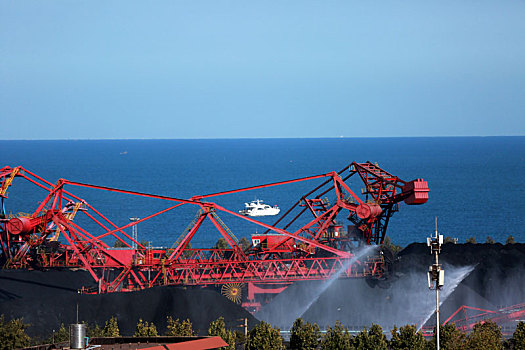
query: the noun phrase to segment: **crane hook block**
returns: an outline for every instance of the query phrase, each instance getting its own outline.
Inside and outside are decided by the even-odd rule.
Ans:
[[[427,202],[429,197],[429,191],[428,183],[422,179],[417,179],[406,183],[403,187],[402,191],[405,196],[404,202],[408,205],[416,205],[423,204]]]

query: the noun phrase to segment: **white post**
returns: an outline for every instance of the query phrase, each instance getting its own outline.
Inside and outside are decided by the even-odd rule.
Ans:
[[[438,273],[438,277],[436,280],[436,330],[436,350],[440,350],[440,323],[439,298],[439,288],[440,290],[439,281],[439,275]],[[438,259],[438,252],[436,249],[435,253],[436,261],[436,265],[439,266]],[[436,231],[436,236],[437,234],[437,229]]]
[[[443,286],[444,280],[444,270],[441,269],[438,258],[443,242],[443,236],[438,233],[437,228],[437,217],[436,220],[436,224],[435,235],[427,239],[427,244],[431,249],[431,254],[435,254],[435,263],[430,266],[428,274],[429,289],[436,288],[436,346],[437,350],[441,349],[440,348],[440,335],[439,300],[439,290]],[[432,281],[435,281],[435,285],[433,285]]]
[[[139,226],[135,225],[133,226],[132,227],[132,237],[134,241],[138,241],[138,227]],[[130,222],[135,222],[140,220],[140,218],[136,217],[131,217],[133,218],[129,218]],[[133,242],[132,243],[132,248],[135,249],[137,248],[137,243]]]

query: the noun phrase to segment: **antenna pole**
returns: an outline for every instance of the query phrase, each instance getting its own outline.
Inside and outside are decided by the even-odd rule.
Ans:
[[[437,326],[436,330],[436,334],[437,350],[441,349],[440,348],[439,343],[439,335],[440,331],[439,327],[440,323],[439,298],[439,282],[440,281],[436,280],[436,312],[436,324]],[[438,256],[439,254],[440,249],[438,249],[434,250],[435,256],[435,266],[439,266]],[[437,215],[435,218],[435,237],[438,238],[437,221]],[[439,248],[440,248],[440,244],[439,243]]]
[[[431,249],[431,254],[435,254],[435,263],[429,267],[428,276],[428,283],[429,289],[436,289],[436,349],[440,350],[440,344],[439,340],[440,336],[439,299],[439,290],[443,287],[444,283],[444,271],[441,267],[439,263],[438,257],[441,250],[441,246],[443,243],[443,235],[438,234],[437,225],[437,216],[435,219],[435,231],[434,235],[427,239],[427,244]],[[435,284],[431,282],[435,282]]]

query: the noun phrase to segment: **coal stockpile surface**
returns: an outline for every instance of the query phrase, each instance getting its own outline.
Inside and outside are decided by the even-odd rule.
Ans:
[[[77,294],[79,289],[85,286],[89,288],[97,286],[88,271],[63,269],[63,270],[55,269],[57,270],[43,271],[11,270],[0,270],[0,300],[1,306],[6,302],[18,300],[30,300],[36,297],[42,297],[74,293]]]
[[[392,276],[386,281],[371,281],[364,279],[336,279],[332,281],[312,281],[293,284],[264,307],[253,317],[238,305],[234,304],[213,290],[200,288],[158,287],[137,292],[96,295],[81,295],[76,292],[83,286],[95,287],[92,277],[86,271],[22,271],[6,270],[0,271],[0,311],[8,318],[23,317],[25,322],[33,325],[27,330],[30,335],[47,336],[62,323],[67,324],[75,322],[77,300],[79,305],[79,319],[92,325],[96,323],[102,326],[111,316],[117,316],[122,335],[133,335],[138,318],[155,324],[161,333],[165,330],[167,315],[181,319],[189,318],[200,334],[206,334],[209,323],[223,315],[228,326],[235,330],[241,318],[248,318],[250,328],[257,324],[257,319],[264,320],[281,329],[289,329],[297,317],[319,324],[323,328],[334,325],[337,320],[352,329],[359,330],[374,323],[379,324],[385,329],[407,324],[430,325],[434,321],[435,293],[428,289],[426,271],[434,261],[427,244],[411,244],[398,254]],[[445,244],[439,259],[445,270],[445,286],[440,294],[442,302],[441,309],[442,321],[463,305],[486,309],[493,309],[525,302],[525,244]]]
[[[0,271],[0,314],[4,314],[7,318],[23,318],[25,323],[32,324],[27,333],[33,336],[47,337],[63,323],[67,325],[76,322],[76,306],[78,301],[79,309],[79,321],[86,321],[89,325],[98,324],[103,327],[107,319],[117,316],[121,335],[132,335],[139,318],[155,324],[160,333],[165,332],[167,315],[175,319],[190,319],[195,330],[206,335],[209,324],[222,315],[228,327],[234,328],[240,324],[239,318],[248,318],[249,327],[256,326],[257,320],[237,304],[231,302],[213,290],[199,288],[157,287],[135,292],[94,295],[77,294],[78,289],[93,282],[91,276],[84,271]]]
[[[394,274],[386,281],[373,282],[362,279],[342,279],[324,282],[305,282],[292,285],[257,313],[255,317],[269,322],[284,329],[289,328],[297,317],[301,317],[310,322],[315,322],[322,327],[333,326],[337,320],[352,329],[361,329],[374,323],[378,324],[389,330],[395,325],[416,324],[432,324],[435,307],[435,292],[428,290],[427,269],[434,261],[427,244],[411,244],[400,253],[394,267]],[[525,302],[525,244],[502,245],[498,244],[444,244],[439,260],[445,270],[445,285],[440,294],[442,302],[441,309],[442,321],[463,305],[491,309]]]

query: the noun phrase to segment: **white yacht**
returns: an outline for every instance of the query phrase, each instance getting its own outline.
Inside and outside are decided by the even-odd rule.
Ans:
[[[249,203],[245,203],[245,208],[239,211],[240,214],[247,216],[265,216],[276,215],[280,212],[280,208],[275,205],[273,207],[267,204],[264,204],[262,200],[257,199]]]

